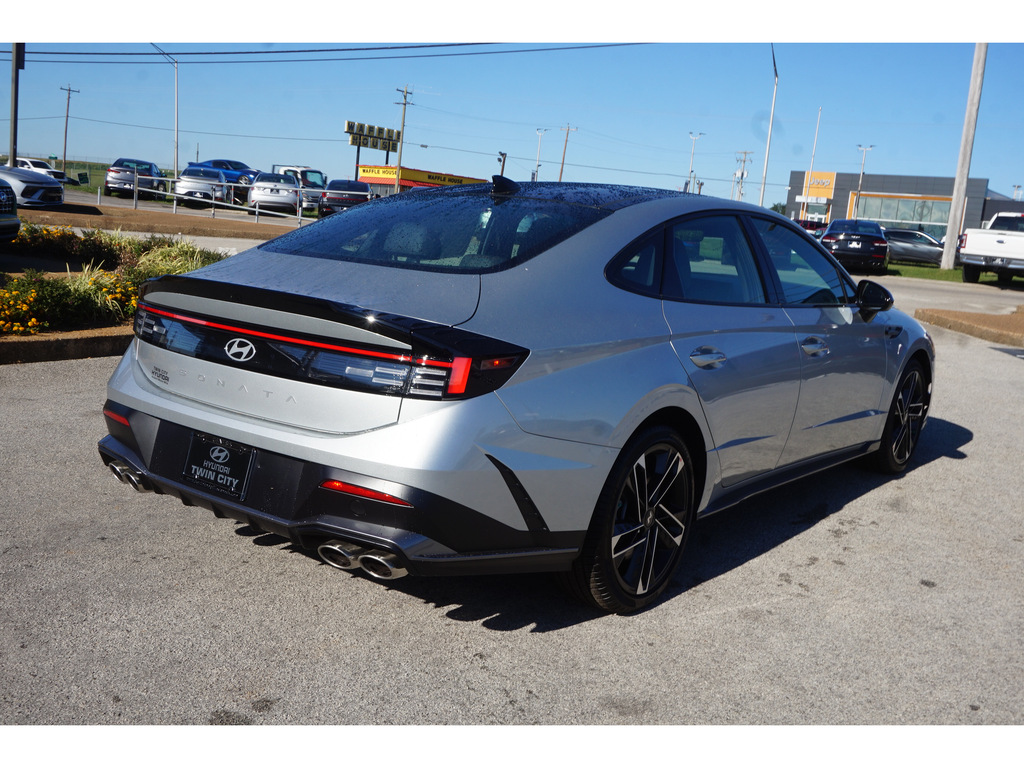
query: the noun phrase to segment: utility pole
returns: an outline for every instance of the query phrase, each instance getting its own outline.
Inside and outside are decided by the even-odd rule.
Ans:
[[[859,218],[859,207],[861,200],[861,196],[863,176],[866,157],[866,152],[871,150],[876,145],[869,145],[866,147],[858,144],[858,150],[862,151],[862,161],[859,178],[857,194],[854,211],[854,219]]]
[[[558,182],[562,182],[562,175],[564,168],[565,157],[567,148],[567,144],[569,132],[579,130],[577,129],[572,129],[567,123],[567,127],[564,129],[566,132],[565,141],[563,149],[563,153],[559,176]]]
[[[174,161],[173,165],[174,173],[174,177],[178,178],[178,158],[179,150],[178,137],[179,137],[178,128],[178,61],[165,52],[155,44],[150,44],[166,58],[174,67],[175,89],[175,98],[174,102],[175,106],[174,129]]]
[[[538,137],[538,145],[536,165],[533,181],[539,181],[540,154],[541,148],[541,141],[543,134],[551,129],[543,129],[540,128],[536,129]]]
[[[956,248],[961,230],[963,212],[966,201],[966,191],[982,89],[987,53],[987,43],[977,43],[975,48],[967,107],[950,211],[940,268],[945,269],[953,269],[955,260]]]
[[[687,189],[686,191],[691,191],[693,184],[693,161],[696,141],[705,134],[702,132],[695,134],[691,131],[689,135],[692,141],[690,163],[688,174]]]
[[[24,69],[25,59],[25,43],[12,43],[11,76],[11,105],[10,138],[8,166],[17,168],[17,142],[19,70]]]
[[[740,170],[734,175],[734,190],[738,184],[738,193],[736,199],[742,202],[743,194],[743,181],[747,174],[746,169],[746,165],[748,161],[748,155],[753,154],[749,151],[742,151],[737,153],[737,160],[741,163]],[[731,192],[730,198],[733,197]]]
[[[500,175],[503,176],[505,175],[505,164],[507,156],[507,153],[499,151],[498,154],[498,158],[501,165]]]
[[[66,88],[61,87],[60,90],[67,91],[67,100],[65,124],[64,135],[64,144],[62,158],[62,172],[66,170],[66,153],[70,100],[71,93],[79,93],[79,90],[71,89],[70,85]]]
[[[408,104],[408,97],[411,93],[406,85],[403,89],[396,89],[398,92],[403,94],[402,110],[401,127],[397,160],[396,176],[394,190],[395,195],[400,192],[400,176],[402,164],[402,157],[405,135],[405,124],[406,108]]]

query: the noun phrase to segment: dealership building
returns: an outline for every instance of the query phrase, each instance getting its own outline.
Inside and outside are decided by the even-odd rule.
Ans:
[[[954,178],[845,173],[825,171],[791,171],[785,215],[808,226],[812,222],[826,223],[833,220],[859,218],[873,220],[888,228],[914,229],[924,231],[940,239],[946,234],[953,194]],[[988,189],[988,179],[968,178],[961,228],[978,227],[996,213],[1004,210],[1024,211],[1024,201],[1016,201]]]

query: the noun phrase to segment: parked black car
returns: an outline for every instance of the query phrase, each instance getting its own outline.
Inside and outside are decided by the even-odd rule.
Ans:
[[[133,193],[136,178],[137,178],[140,196],[147,194],[161,199],[168,190],[168,183],[163,177],[161,170],[155,163],[131,158],[118,158],[107,170],[103,188],[103,194],[108,195],[117,192]]]
[[[881,226],[874,221],[841,219],[830,222],[820,239],[822,245],[846,268],[855,271],[870,271],[884,274],[887,270],[890,257],[888,242]]]
[[[941,262],[943,251],[942,243],[930,235],[922,231],[901,229],[887,229],[883,232],[889,244],[891,261],[932,264],[938,266]]]
[[[321,194],[318,206],[318,219],[334,213],[341,211],[370,199],[371,191],[369,184],[364,182],[343,180],[333,180],[328,183],[326,188]]]

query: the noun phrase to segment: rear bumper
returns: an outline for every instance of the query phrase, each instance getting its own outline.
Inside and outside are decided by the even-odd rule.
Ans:
[[[476,510],[419,489],[267,451],[256,449],[246,490],[237,498],[196,484],[184,475],[193,430],[108,401],[105,409],[117,415],[117,419],[106,417],[109,434],[98,443],[101,459],[119,475],[128,467],[136,489],[175,496],[188,506],[199,506],[222,518],[230,518],[283,537],[303,549],[312,549],[337,538],[393,554],[408,573],[419,576],[466,574],[518,573],[567,570],[577,555],[586,531],[515,530]],[[410,507],[350,495],[321,487],[325,480],[337,480],[408,500]]]
[[[1024,259],[1020,259],[1001,257],[973,255],[968,253],[960,252],[960,263],[977,267],[987,270],[1011,272],[1024,274]]]

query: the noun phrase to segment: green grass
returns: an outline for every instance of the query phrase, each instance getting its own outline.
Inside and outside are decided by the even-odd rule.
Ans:
[[[897,276],[936,280],[950,282],[962,282],[961,269],[957,268],[946,270],[931,265],[917,265],[899,264],[890,262],[887,274],[891,276]],[[979,280],[979,284],[997,284],[997,276],[993,273],[983,273]],[[1017,280],[1010,284],[1015,288],[1024,288],[1024,282]]]

